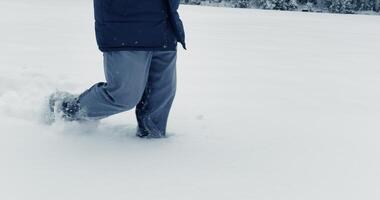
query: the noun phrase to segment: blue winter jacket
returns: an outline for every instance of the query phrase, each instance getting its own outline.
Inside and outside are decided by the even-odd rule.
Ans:
[[[172,50],[176,50],[177,41],[181,43],[185,49],[185,35],[182,22],[177,11],[179,6],[179,0],[94,0],[95,14],[95,25],[97,42],[100,50],[104,52],[109,51],[136,50],[142,50],[146,51],[159,50],[165,51]]]

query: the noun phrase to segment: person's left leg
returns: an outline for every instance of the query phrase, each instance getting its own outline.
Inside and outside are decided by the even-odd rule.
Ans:
[[[136,107],[136,115],[138,122],[139,130],[137,136],[142,137],[160,138],[165,136],[168,117],[176,91],[176,65],[177,51],[164,51],[162,52],[153,52],[153,55],[149,73],[148,81],[142,98]]]
[[[80,95],[78,99],[80,104],[81,109],[85,112],[87,118],[94,119],[100,119],[122,112],[129,110],[135,107],[142,97],[145,89],[148,78],[149,70],[152,61],[153,51],[118,51],[116,52],[108,52],[104,53],[104,66],[106,82],[101,82],[96,84],[85,92]]]
[[[104,66],[106,82],[101,82],[96,84],[78,96],[63,92],[57,92],[51,95],[49,99],[49,105],[51,113],[61,113],[61,117],[69,121],[81,121],[101,119],[133,108],[138,104],[142,97],[146,87],[146,83],[148,79],[149,71],[153,55],[153,51],[118,51],[114,52],[104,52]]]

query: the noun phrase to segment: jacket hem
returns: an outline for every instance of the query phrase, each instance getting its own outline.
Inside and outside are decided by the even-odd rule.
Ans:
[[[165,47],[167,48],[161,47],[99,47],[99,50],[103,52],[123,51],[177,51],[177,46],[173,46],[175,47]]]

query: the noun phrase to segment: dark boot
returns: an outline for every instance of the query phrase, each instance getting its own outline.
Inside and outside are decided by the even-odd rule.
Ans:
[[[50,95],[49,100],[49,106],[51,114],[54,118],[52,120],[54,121],[57,114],[63,119],[67,121],[77,121],[84,120],[85,118],[83,113],[80,108],[80,103],[78,100],[77,96],[64,92],[57,92]]]

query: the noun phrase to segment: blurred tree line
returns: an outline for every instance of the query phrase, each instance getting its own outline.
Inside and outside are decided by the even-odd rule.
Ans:
[[[257,8],[279,10],[296,10],[311,11],[315,11],[319,12],[326,11],[334,13],[354,13],[360,11],[373,11],[380,12],[380,0],[181,0],[183,4],[206,5],[215,5],[231,7],[242,8]]]

